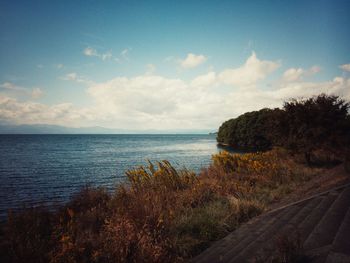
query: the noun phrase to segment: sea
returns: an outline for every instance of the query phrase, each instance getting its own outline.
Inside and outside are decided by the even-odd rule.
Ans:
[[[177,168],[186,168],[198,172],[210,163],[212,155],[220,151],[217,145],[215,135],[141,135],[0,135],[0,219],[4,219],[10,209],[15,211],[27,207],[42,205],[54,207],[68,201],[72,195],[87,185],[104,187],[111,191],[115,188],[117,184],[124,181],[126,171],[142,165],[147,165],[148,160],[152,162],[167,160]]]

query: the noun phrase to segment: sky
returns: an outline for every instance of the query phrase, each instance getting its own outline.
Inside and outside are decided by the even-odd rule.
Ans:
[[[350,1],[321,0],[293,1],[129,1],[33,1],[1,0],[0,5],[0,125],[13,124],[52,124],[73,127],[101,126],[111,128],[142,130],[207,129],[216,130],[222,122],[248,111],[258,110],[265,107],[281,107],[284,101],[294,98],[304,98],[322,93],[338,95],[350,101]]]

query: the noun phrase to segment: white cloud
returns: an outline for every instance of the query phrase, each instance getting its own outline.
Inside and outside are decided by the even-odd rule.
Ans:
[[[147,64],[146,67],[146,75],[153,75],[156,69],[155,65],[153,64]]]
[[[113,58],[111,51],[108,51],[104,53],[98,53],[96,49],[89,47],[88,47],[83,50],[83,54],[87,56],[93,57],[97,57],[103,60],[104,61],[109,60]]]
[[[278,89],[257,88],[253,89],[232,89],[225,92],[217,85],[214,89],[202,88],[207,82],[198,82],[195,86],[193,81],[187,81],[152,75],[143,75],[131,78],[119,77],[105,82],[90,84],[86,93],[93,99],[93,103],[88,107],[82,108],[69,103],[63,103],[50,106],[43,104],[26,101],[21,101],[8,97],[0,95],[0,119],[20,123],[44,123],[74,126],[99,125],[108,127],[134,129],[173,129],[186,128],[190,129],[201,128],[215,129],[226,119],[231,118],[248,111],[256,110],[266,107],[280,107],[284,101],[294,97],[306,97],[322,93],[340,95],[349,100],[350,96],[350,79],[338,77],[326,82],[286,82]],[[206,76],[212,76],[215,74],[210,72]]]
[[[33,88],[31,91],[30,89],[15,85],[15,84],[10,82],[6,82],[2,84],[0,84],[0,90],[2,89],[5,91],[14,92],[18,94],[25,95],[29,95],[31,98],[36,99],[42,96],[43,95],[43,91],[39,88]]]
[[[321,71],[321,67],[320,67],[316,65],[315,65],[311,67],[308,72],[312,75],[313,74],[319,73]]]
[[[332,80],[321,82],[305,81],[298,73],[298,69],[290,72],[288,81],[281,81],[284,76],[278,76],[278,87],[258,83],[279,66],[279,62],[259,60],[253,53],[242,66],[234,69],[227,69],[220,73],[212,71],[189,80],[160,76],[153,74],[153,66],[148,65],[149,73],[129,78],[120,76],[107,81],[96,83],[88,81],[74,72],[68,74],[62,78],[73,81],[83,82],[87,87],[87,95],[92,101],[88,107],[77,107],[70,103],[64,103],[53,105],[49,105],[27,101],[22,101],[0,94],[0,119],[20,123],[40,123],[59,124],[71,126],[93,126],[97,125],[116,128],[137,129],[202,129],[206,128],[213,129],[218,128],[223,121],[248,111],[256,110],[266,107],[280,107],[284,101],[294,97],[306,97],[323,93],[339,95],[350,101],[350,78],[342,77],[336,77]],[[300,68],[301,76],[318,72],[319,68],[313,67],[305,70]],[[12,89],[16,87],[13,83],[6,82],[0,85],[4,89]],[[254,85],[254,89],[246,88]],[[248,82],[248,76],[252,77]],[[230,73],[229,77],[224,75]]]
[[[98,56],[98,54],[96,50],[90,47],[86,47],[83,51],[83,54],[87,56]]]
[[[99,55],[100,58],[104,61],[109,60],[113,57],[111,52],[109,50],[108,52],[100,54]]]
[[[199,76],[192,80],[191,85],[194,86],[199,86],[204,87],[214,85],[218,82],[217,81],[216,73],[212,71],[204,75]]]
[[[34,88],[31,93],[31,97],[34,99],[38,99],[39,98],[43,95],[43,91],[39,88]]]
[[[209,123],[216,119],[215,124],[220,122],[220,116],[215,116],[214,112],[219,112],[222,98],[212,91],[205,91],[198,87],[191,87],[189,83],[180,79],[174,79],[153,75],[143,75],[132,78],[118,77],[109,81],[92,85],[88,90],[88,94],[94,99],[95,103],[93,112],[99,115],[98,119],[102,119],[110,123],[118,123],[119,127],[146,129],[194,128],[205,127],[211,126]]]
[[[94,85],[89,88],[88,92],[95,100],[100,107],[101,105],[101,111],[105,110],[106,113],[125,113],[130,112],[147,114],[151,113],[160,115],[170,111],[177,107],[177,101],[174,93],[182,93],[186,86],[184,82],[178,79],[169,79],[158,76],[149,76],[146,75],[133,78],[118,77],[107,82]]]
[[[317,66],[314,66],[307,70],[305,70],[301,68],[291,68],[287,70],[283,73],[282,80],[288,82],[300,81],[305,77],[313,75],[321,71],[321,68]]]
[[[109,50],[108,52],[101,54],[102,61],[103,60],[105,60],[103,61],[108,60],[112,58],[112,54]]]
[[[11,82],[5,82],[1,84],[0,85],[0,89],[8,90],[17,91],[25,91],[26,89],[22,87],[18,86]]]
[[[127,49],[122,50],[120,54],[122,60],[123,59],[128,61],[129,59],[129,55],[128,57],[130,49],[129,48],[125,48]]]
[[[287,100],[292,98],[307,97],[323,93],[327,94],[331,94],[340,96],[346,99],[346,100],[350,100],[350,80],[342,77],[335,77],[333,80],[324,82],[302,82],[286,83],[276,90],[272,91],[268,91],[269,96],[273,97],[280,100]]]
[[[344,64],[342,65],[341,65],[338,67],[344,71],[346,71],[350,72],[350,64]]]
[[[62,80],[70,81],[74,81],[80,83],[91,84],[92,82],[83,77],[79,75],[75,72],[73,72],[66,74],[67,75],[61,77]]]
[[[27,101],[25,102],[19,101],[16,99],[10,97],[4,96],[0,94],[0,120],[8,121],[13,123],[26,124],[36,124],[40,123],[49,124],[55,124],[72,126],[76,126],[77,120],[81,122],[81,120],[85,119],[84,113],[84,109],[76,110],[72,104],[66,103],[58,104],[50,106],[44,104]]]
[[[63,80],[68,80],[73,81],[77,80],[78,77],[76,76],[78,76],[77,73],[73,72],[71,73],[69,73],[62,77]]]
[[[281,66],[279,62],[263,60],[259,60],[254,51],[251,56],[247,60],[244,65],[238,68],[230,69],[225,70],[219,74],[219,78],[222,83],[229,85],[233,85],[238,87],[242,87],[255,86],[257,82],[266,78],[266,76],[273,72]]]
[[[87,47],[83,50],[83,54],[86,56],[93,57],[97,57],[104,61],[111,60],[113,60],[117,62],[121,62],[123,60],[129,60],[128,55],[130,49],[124,49],[120,54],[121,58],[113,56],[112,52],[110,51],[103,53],[98,52],[97,50],[91,47]]]
[[[198,128],[217,128],[225,120],[248,111],[256,110],[266,107],[280,107],[285,100],[295,97],[316,95],[322,93],[341,95],[346,99],[350,99],[350,79],[339,78],[326,82],[285,82],[277,89],[267,89],[259,86],[255,89],[221,89],[216,72],[208,72],[207,74],[199,76],[190,81],[162,77],[153,75],[149,76],[145,75],[132,78],[119,77],[106,82],[100,83],[90,86],[87,93],[94,99],[96,111],[99,115],[96,119],[103,119],[107,122],[117,122],[121,127],[151,129]]]
[[[58,69],[63,69],[64,67],[64,65],[62,64],[57,64],[54,66]]]
[[[179,62],[180,66],[185,69],[194,68],[204,63],[207,59],[204,55],[196,55],[192,53],[189,53],[185,59],[180,59]]]
[[[305,71],[301,68],[291,68],[287,70],[283,73],[283,80],[286,81],[296,81],[300,80],[304,72]]]

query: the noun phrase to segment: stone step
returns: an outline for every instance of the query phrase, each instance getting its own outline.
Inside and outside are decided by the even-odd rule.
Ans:
[[[284,224],[300,210],[300,204],[296,204],[283,211],[282,210],[283,215],[275,220],[264,229],[258,229],[258,231],[252,233],[244,240],[225,254],[223,256],[221,261],[218,262],[228,262],[230,261],[249,245],[257,239],[262,236],[267,236],[277,232]]]
[[[293,238],[299,238],[299,234],[294,231],[300,223],[304,221],[307,216],[319,205],[323,199],[320,197],[310,200],[306,201],[299,205],[303,206],[298,213],[293,217],[284,225],[280,229],[277,233],[270,235],[269,234],[262,236],[256,240],[251,244],[244,249],[241,253],[229,262],[245,262],[252,258],[267,258],[276,251],[276,241],[280,238],[288,237],[289,235],[294,234]]]
[[[336,199],[338,197],[339,193],[340,192],[332,192],[328,194],[320,197],[323,200],[318,204],[320,205],[316,206],[304,220],[304,221],[300,223],[296,230],[298,233],[301,241],[303,244],[313,230],[313,229],[319,222],[322,218],[326,212]]]
[[[328,255],[331,248],[331,245],[328,245],[307,251],[307,256],[308,262],[317,263],[325,263],[326,260]]]
[[[220,262],[257,262],[270,262],[276,253],[277,246],[276,241],[280,235],[282,237],[288,237],[291,241],[295,237],[297,242],[303,245],[302,249],[313,263],[324,263],[345,262],[350,263],[350,185],[345,185],[303,200],[261,215],[251,220],[223,239],[216,242],[202,254],[194,258],[193,262],[211,263]],[[267,259],[267,261],[262,261],[262,259]]]
[[[350,262],[350,202],[347,211],[346,215],[334,239],[331,250],[326,262],[328,263],[339,262]]]
[[[350,256],[341,253],[337,253],[331,252],[328,256],[326,260],[326,263],[350,263]]]
[[[250,234],[257,231],[257,228],[261,228],[264,229],[270,225],[280,217],[281,210],[270,213],[264,214],[253,219],[246,223],[238,229],[233,232],[221,240],[217,241],[210,247],[205,251],[198,256],[193,259],[192,262],[202,263],[211,262],[219,262],[219,258],[227,251],[234,247],[247,238],[249,238]]]
[[[345,217],[342,223],[334,240],[332,247],[332,251],[346,254],[350,256],[350,203]]]
[[[256,218],[255,218],[244,224],[222,239],[219,240],[214,242],[211,246],[199,255],[191,260],[193,261],[191,262],[206,262],[208,257],[209,257],[213,254],[216,254],[220,252],[220,250],[224,250],[233,245],[239,240],[245,237],[245,236],[248,230],[249,232],[254,226],[254,224],[252,224],[252,221],[256,222]]]
[[[289,219],[275,232],[267,232],[265,233],[255,240],[237,255],[232,259],[228,262],[246,262],[250,258],[251,258],[253,254],[256,254],[257,250],[261,249],[265,249],[267,251],[276,251],[276,241],[278,237],[283,237],[288,235],[295,229],[298,224],[304,220],[308,213],[313,210],[315,206],[317,206],[320,201],[321,203],[321,198],[316,198],[312,200],[303,202],[299,204],[300,209],[294,216]]]
[[[309,236],[304,243],[304,248],[306,251],[315,249],[326,246],[332,243],[336,234],[337,234],[339,226],[342,222],[345,215],[348,210],[343,208],[346,207],[350,204],[350,187],[344,189],[333,203],[329,208],[326,213],[313,230]]]

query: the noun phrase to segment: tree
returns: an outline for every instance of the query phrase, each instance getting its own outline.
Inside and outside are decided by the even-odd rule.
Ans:
[[[261,110],[246,113],[236,118],[224,122],[219,129],[217,137],[217,141],[222,144],[227,144],[237,149],[250,150],[267,150],[271,148],[275,140],[275,128],[277,117],[282,112],[279,108],[274,110],[265,108]]]
[[[308,164],[311,164],[311,155],[316,150],[324,150],[337,153],[347,151],[349,146],[349,118],[348,113],[349,107],[349,103],[336,96],[322,94],[311,98],[298,100],[294,99],[285,103],[283,108],[284,112],[283,117],[279,121],[279,131],[282,145],[291,150],[297,153],[303,153]]]

